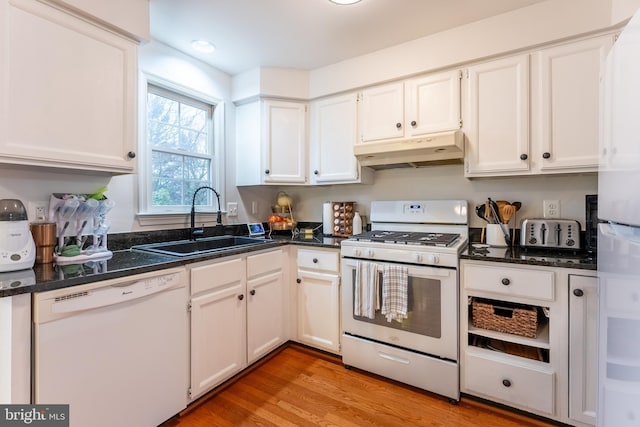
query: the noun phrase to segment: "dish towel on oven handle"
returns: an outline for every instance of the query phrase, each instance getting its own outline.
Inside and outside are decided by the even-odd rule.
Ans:
[[[388,322],[395,320],[400,322],[407,317],[408,297],[408,268],[400,265],[385,265],[383,269],[382,294],[382,313],[386,318]]]
[[[375,317],[375,310],[380,309],[378,269],[377,264],[365,261],[357,261],[356,270],[356,274],[354,286],[354,316],[366,317],[372,319]]]

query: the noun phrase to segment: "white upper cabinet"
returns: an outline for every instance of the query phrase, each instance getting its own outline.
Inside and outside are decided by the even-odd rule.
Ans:
[[[464,127],[467,138],[465,172],[466,177],[583,172],[597,172],[599,149],[599,133],[600,77],[605,58],[613,43],[613,36],[609,34],[542,49],[530,54],[513,56],[472,66],[468,69],[467,104]]]
[[[567,172],[573,171],[580,172],[597,171],[599,150],[599,80],[606,56],[613,43],[613,36],[607,35],[542,50],[537,53],[538,58],[537,75],[535,81],[538,85],[535,105],[539,113],[534,128],[534,151],[535,161],[542,173],[562,171]]]
[[[435,74],[408,80],[405,84],[405,111],[406,117],[405,124],[406,128],[405,132],[407,137],[410,137],[449,130],[455,130],[461,128],[461,100],[460,87],[462,72],[457,70]]]
[[[366,143],[392,139],[408,138],[436,132],[459,129],[461,125],[460,110],[460,86],[461,72],[457,70],[453,70],[443,73],[433,74],[369,88],[362,91],[361,96],[360,116],[361,134],[360,142]]]
[[[14,0],[0,3],[0,83],[0,163],[31,165],[112,173],[135,173],[137,66],[137,47],[134,41],[38,1]]]
[[[307,145],[306,130],[307,104],[298,102],[267,100],[260,100],[236,106],[236,151],[237,170],[236,185],[283,184],[308,184],[307,169]]]
[[[403,126],[404,118],[404,84],[400,82],[378,86],[363,90],[361,94],[360,118],[361,124],[361,142],[372,142],[389,139],[400,138],[404,137],[404,130]]]
[[[464,127],[467,138],[465,165],[465,176],[477,176],[522,173],[529,170],[529,55],[524,54],[479,64],[468,68],[467,87],[467,113],[465,117]]]
[[[359,163],[354,155],[354,145],[357,141],[357,93],[352,93],[324,99],[313,102],[310,107],[311,121],[310,144],[310,175],[312,184],[365,183],[371,181],[372,173],[368,168],[361,169]]]

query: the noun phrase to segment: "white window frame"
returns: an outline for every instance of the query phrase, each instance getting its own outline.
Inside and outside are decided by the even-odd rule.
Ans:
[[[185,208],[160,210],[150,206],[150,200],[152,188],[151,166],[151,150],[147,143],[147,101],[148,85],[150,84],[192,99],[215,106],[212,114],[213,136],[213,158],[211,180],[211,185],[220,195],[221,210],[225,213],[225,176],[224,127],[225,109],[222,101],[195,90],[148,73],[141,73],[139,79],[139,90],[138,149],[139,153],[138,166],[138,209],[137,218],[140,225],[166,225],[185,226],[189,224],[190,214],[190,206]],[[197,205],[197,220],[199,224],[215,224],[217,213],[217,201],[215,195],[211,194],[212,205],[207,206]]]

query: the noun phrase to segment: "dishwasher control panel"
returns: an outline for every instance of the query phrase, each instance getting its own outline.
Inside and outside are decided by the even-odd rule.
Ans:
[[[568,249],[581,249],[581,229],[579,221],[568,219],[526,219],[522,221],[521,229],[520,246],[526,247]]]

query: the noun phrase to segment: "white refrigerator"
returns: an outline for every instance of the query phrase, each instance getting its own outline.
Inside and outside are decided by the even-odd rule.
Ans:
[[[602,115],[601,119],[600,160],[598,182],[598,216],[600,220],[598,235],[599,317],[598,392],[597,426],[613,427],[640,426],[640,13],[636,13],[619,37],[608,55],[601,86]]]

